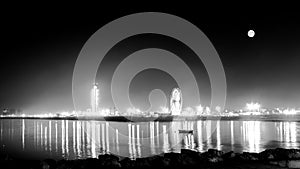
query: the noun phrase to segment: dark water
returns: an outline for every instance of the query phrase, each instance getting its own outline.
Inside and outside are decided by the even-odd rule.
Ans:
[[[267,148],[275,148],[279,147],[286,148],[299,148],[300,134],[300,122],[272,122],[250,121],[193,121],[153,122],[130,123],[118,122],[84,121],[60,120],[41,120],[19,119],[0,119],[0,134],[1,152],[10,154],[14,156],[39,159],[50,158],[60,159],[62,158],[71,159],[95,157],[102,153],[108,152],[133,158],[142,157],[158,154],[164,152],[179,152],[181,148],[185,148],[200,151],[204,151],[210,148],[219,149],[219,150],[240,152],[244,151],[253,152],[260,152]],[[193,134],[182,134],[177,131],[183,129],[194,130]]]

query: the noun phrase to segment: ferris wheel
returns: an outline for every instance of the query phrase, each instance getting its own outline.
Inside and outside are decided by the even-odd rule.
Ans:
[[[182,94],[180,89],[178,88],[174,88],[171,93],[170,102],[170,106],[171,114],[174,115],[180,115],[182,108]]]

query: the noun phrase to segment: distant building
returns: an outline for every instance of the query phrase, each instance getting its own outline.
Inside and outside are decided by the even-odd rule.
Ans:
[[[92,88],[91,91],[91,112],[94,113],[98,112],[99,110],[98,111],[99,107],[99,98],[100,94],[99,90],[98,85],[99,84],[95,83]]]
[[[6,115],[10,114],[10,112],[8,108],[4,108],[6,109],[3,109],[1,115]]]
[[[172,115],[180,115],[182,110],[182,94],[180,89],[178,88],[174,88],[172,91],[170,99],[170,110]]]
[[[8,115],[21,114],[22,112],[22,110],[13,108],[6,108],[2,109],[2,112],[0,112],[0,115]]]
[[[196,115],[202,115],[204,111],[204,107],[200,104],[199,106],[196,106]]]

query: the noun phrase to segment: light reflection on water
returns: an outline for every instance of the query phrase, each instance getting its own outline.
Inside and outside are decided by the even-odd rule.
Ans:
[[[179,152],[181,148],[191,149],[199,151],[205,151],[210,148],[214,148],[219,150],[240,152],[244,151],[253,152],[260,152],[267,148],[274,148],[278,147],[289,148],[299,148],[300,135],[298,131],[300,124],[299,122],[272,122],[250,121],[190,121],[156,122],[131,123],[115,122],[87,121],[57,120],[41,120],[19,119],[0,119],[0,135],[1,151],[5,151],[15,155],[21,155],[30,158],[54,158],[58,159],[63,158],[71,159],[82,158],[95,157],[106,152],[111,152],[133,158],[138,158],[165,152]],[[189,130],[193,130],[194,134],[183,134],[178,131],[182,129]]]

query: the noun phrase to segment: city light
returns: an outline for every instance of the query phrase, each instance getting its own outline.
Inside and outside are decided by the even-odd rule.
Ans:
[[[282,113],[286,115],[293,115],[297,114],[297,111],[294,109],[288,109],[290,108],[283,110]]]
[[[128,108],[127,110],[127,114],[131,114],[129,115],[133,114],[131,115],[137,115],[141,113],[141,110],[137,108],[133,107],[132,108]]]
[[[246,109],[249,111],[259,111],[259,110],[261,106],[259,103],[255,103],[251,102],[252,103],[247,103],[246,105]]]
[[[195,107],[196,109],[197,115],[199,115],[203,114],[204,108],[201,104]]]
[[[257,102],[246,103],[246,107],[243,109],[238,109],[234,110],[224,109],[224,110],[219,106],[212,108],[208,106],[202,106],[200,103],[198,106],[190,107],[189,106],[182,109],[183,103],[181,92],[180,88],[174,88],[171,93],[170,98],[170,104],[167,106],[162,106],[159,110],[152,112],[143,111],[135,107],[131,107],[127,108],[126,112],[120,112],[115,108],[99,107],[99,101],[100,95],[99,89],[97,84],[93,84],[91,91],[91,106],[85,111],[70,111],[48,112],[42,112],[38,114],[34,114],[26,112],[18,112],[8,109],[3,109],[2,114],[0,114],[0,118],[70,118],[91,117],[93,118],[98,117],[102,118],[108,116],[135,116],[139,117],[143,116],[148,117],[156,117],[160,115],[165,116],[163,115],[183,116],[216,116],[229,117],[258,115],[295,115],[300,114],[300,109],[292,108],[279,108],[277,107],[272,109],[264,108],[262,109],[260,104]]]
[[[216,106],[215,110],[217,111],[215,112],[221,113],[221,107],[220,106]]]
[[[164,114],[168,114],[170,112],[168,107],[163,106],[159,108],[161,109],[160,112],[160,113]]]
[[[191,107],[186,107],[186,109],[185,107],[181,113],[182,115],[187,116],[191,116],[195,115],[195,112],[193,108]]]
[[[99,104],[99,97],[100,95],[99,90],[97,82],[96,84],[94,84],[92,89],[91,90],[91,111],[94,113],[98,112]]]

